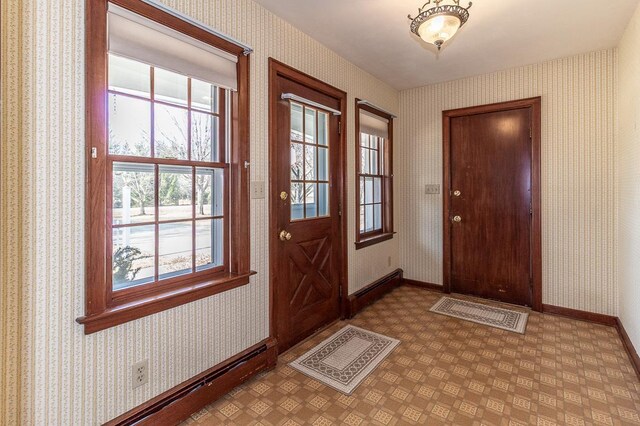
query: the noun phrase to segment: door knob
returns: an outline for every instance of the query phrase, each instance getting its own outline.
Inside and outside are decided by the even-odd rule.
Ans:
[[[284,201],[287,199],[288,195],[288,193],[284,191],[283,190],[280,194],[280,199]]]
[[[461,191],[457,190],[456,189],[453,193],[453,194],[455,197],[459,197],[461,195]]]
[[[279,234],[279,238],[281,241],[285,241],[291,240],[292,236],[290,233],[285,230],[282,230]]]
[[[460,216],[457,215],[452,218],[452,221],[457,223],[461,222],[462,219],[461,216]]]

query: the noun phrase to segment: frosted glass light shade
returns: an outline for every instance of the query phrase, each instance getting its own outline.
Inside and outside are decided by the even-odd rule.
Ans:
[[[440,46],[454,36],[462,24],[458,17],[451,15],[442,14],[440,15],[435,15],[423,23],[418,29],[418,34],[425,42],[433,44],[440,48]]]

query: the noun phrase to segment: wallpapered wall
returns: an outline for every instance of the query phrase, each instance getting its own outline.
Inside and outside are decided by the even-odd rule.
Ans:
[[[88,336],[74,320],[84,312],[84,91],[84,2],[79,0],[2,0],[3,61],[2,90],[2,205],[0,317],[0,354],[0,419],[9,424],[99,424],[114,417],[252,345],[268,336],[268,233],[267,200],[251,200],[251,242],[252,268],[259,272],[248,286]],[[268,60],[269,55],[348,92],[348,160],[349,288],[351,293],[398,266],[399,238],[355,252],[354,247],[354,97],[365,98],[395,113],[398,109],[398,93],[250,0],[189,1],[170,1],[166,3],[252,46],[256,51],[251,57],[251,180],[268,182]],[[131,364],[148,357],[150,364],[150,384],[131,391],[129,376]]]
[[[618,97],[619,119],[618,154],[617,172],[618,176],[618,221],[619,237],[618,254],[620,309],[619,316],[636,349],[640,349],[640,272],[639,264],[640,254],[640,164],[640,78],[640,49],[640,7],[638,7],[626,30],[619,47],[619,86]]]
[[[401,251],[400,260],[406,277],[442,285],[442,195],[424,195],[424,184],[442,182],[442,129],[441,114],[444,110],[537,96],[542,96],[542,187],[543,303],[613,315],[617,314],[618,297],[615,262],[616,251],[615,142],[615,123],[616,54],[614,50],[599,51],[465,79],[404,91],[400,93],[399,138],[402,142],[397,169],[404,174],[401,190],[403,214],[400,218]]]

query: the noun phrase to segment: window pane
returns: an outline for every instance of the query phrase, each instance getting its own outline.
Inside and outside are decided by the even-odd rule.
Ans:
[[[290,199],[291,201],[291,220],[295,220],[304,218],[304,188],[302,183],[291,183]]]
[[[150,114],[150,102],[121,95],[109,94],[108,118],[109,146],[109,152],[113,155],[130,155],[135,156],[150,157],[150,125],[151,121]]]
[[[305,179],[310,180],[316,180],[316,146],[311,146],[305,145]]]
[[[159,166],[159,220],[189,219],[193,217],[192,190],[192,168],[180,166]]]
[[[108,67],[109,89],[142,97],[150,98],[150,67],[143,63],[127,59],[110,54]]]
[[[158,100],[186,106],[188,98],[187,95],[188,92],[187,77],[182,75],[158,68],[154,68],[154,83],[155,99]]]
[[[366,133],[361,133],[360,135],[361,141],[360,143],[361,147],[369,147],[369,135],[365,134]]]
[[[365,174],[369,174],[369,149],[363,148],[361,148],[360,151],[361,173]]]
[[[328,128],[329,118],[327,113],[322,112],[318,112],[318,144],[327,146],[329,145],[328,134]]]
[[[370,148],[376,150],[378,149],[378,137],[374,136],[371,136],[370,139]]]
[[[155,104],[155,156],[159,158],[164,158],[187,159],[187,119],[188,115],[187,110],[170,106]]]
[[[159,279],[165,279],[192,272],[192,229],[193,223],[190,221],[177,223],[159,224],[159,246],[158,269]]]
[[[368,232],[373,230],[373,220],[374,222],[373,213],[373,205],[366,205],[365,208],[365,232]]]
[[[298,143],[291,143],[290,155],[291,169],[291,180],[303,180],[303,145]]]
[[[223,230],[223,219],[212,219],[210,220],[200,220],[196,222],[196,268],[198,271],[222,265],[223,263],[223,243],[224,239]]]
[[[360,191],[360,198],[359,203],[360,205],[364,204],[365,196],[365,182],[364,184],[365,179],[364,177],[360,177],[359,179]]]
[[[114,225],[148,222],[153,222],[155,218],[154,198],[155,182],[154,166],[149,164],[125,163],[114,162],[113,166],[112,197],[112,217]]]
[[[374,204],[374,229],[381,229],[382,227],[382,217],[381,204]]]
[[[359,228],[360,233],[363,233],[365,229],[365,208],[366,207],[362,206],[360,208],[360,218],[359,222],[360,224]]]
[[[112,282],[113,290],[118,290],[151,282],[154,280],[155,243],[155,229],[154,225],[137,226],[113,229],[112,238]]]
[[[368,177],[366,178],[365,179],[365,203],[368,204],[373,203],[373,178],[369,177]]]
[[[306,183],[305,186],[305,217],[309,218],[312,217],[317,217],[318,213],[317,211],[316,198],[316,183]]]
[[[381,198],[382,190],[382,178],[374,178],[373,181],[373,202],[376,203],[380,203],[382,202]]]
[[[191,97],[192,107],[211,112],[217,113],[218,93],[218,88],[209,83],[194,79],[191,79]]]
[[[328,183],[319,183],[318,186],[318,216],[329,216],[329,187]]]
[[[320,147],[318,149],[318,180],[325,181],[329,181],[329,172],[328,174],[329,164],[328,149]]]
[[[298,104],[291,103],[291,137],[290,135],[292,141],[297,141],[302,142],[302,106]]]
[[[192,160],[197,161],[203,161],[214,162],[219,161],[220,157],[219,152],[219,136],[218,117],[208,114],[192,111],[191,136],[191,150]]]
[[[307,108],[305,108],[305,141],[308,143],[315,143],[316,137],[315,139],[316,133],[315,129],[316,123],[316,117],[315,110]]]
[[[222,216],[224,211],[224,169],[196,168],[196,215],[200,217],[207,216]]]
[[[370,150],[371,155],[370,172],[372,174],[378,174],[378,151],[374,150]]]

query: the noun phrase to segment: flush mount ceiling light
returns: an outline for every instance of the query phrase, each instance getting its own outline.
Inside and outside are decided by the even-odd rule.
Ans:
[[[466,9],[459,5],[460,0],[428,0],[422,7],[418,9],[418,14],[414,19],[408,14],[408,18],[412,20],[410,26],[411,32],[417,35],[426,42],[435,45],[440,50],[443,44],[454,36],[454,35],[467,21],[469,17],[468,9],[473,5],[470,1]],[[440,5],[444,1],[450,1],[454,4],[444,5]],[[426,7],[432,3],[436,5],[428,9]]]

